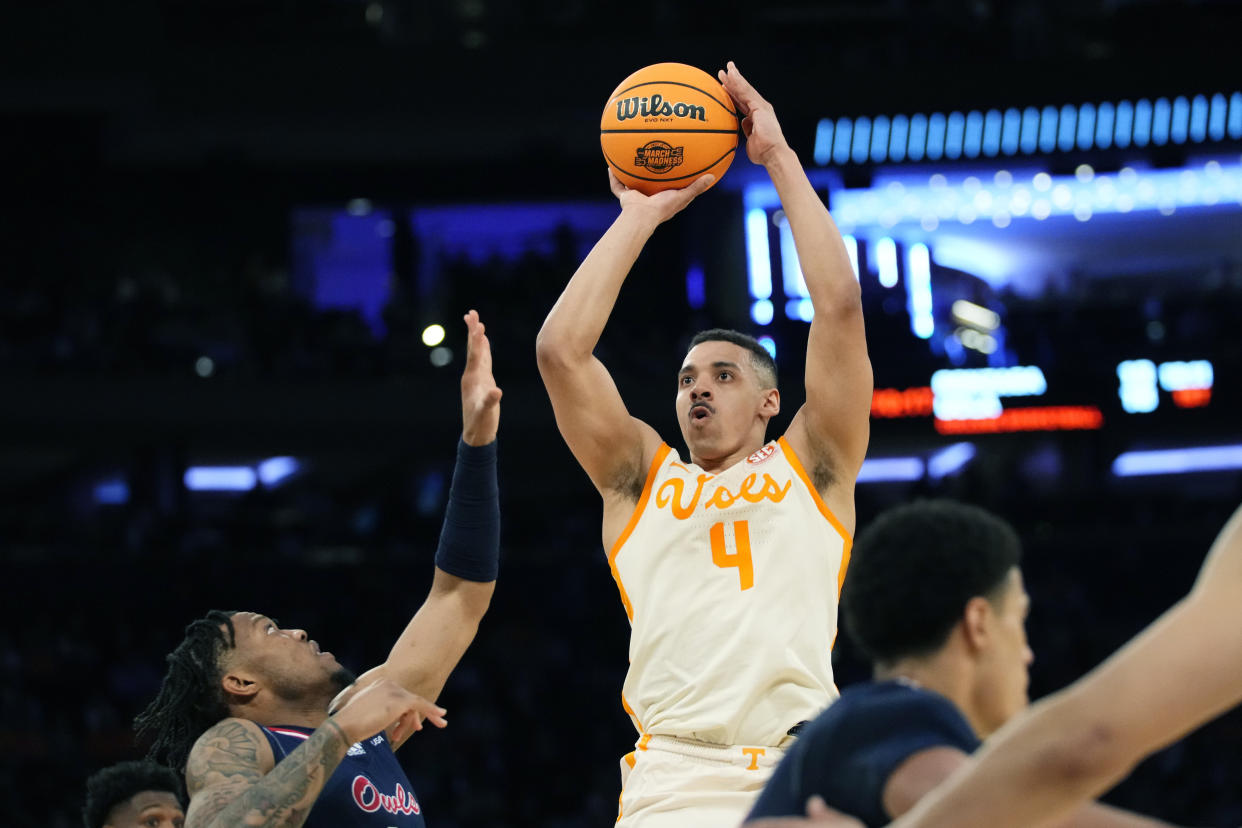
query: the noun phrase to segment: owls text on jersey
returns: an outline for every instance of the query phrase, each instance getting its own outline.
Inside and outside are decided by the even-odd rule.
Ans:
[[[421,807],[406,776],[384,734],[381,733],[352,745],[324,786],[304,825],[308,828],[336,828],[343,825],[394,828],[425,828]],[[294,726],[261,727],[272,748],[277,763],[308,739],[313,730]]]

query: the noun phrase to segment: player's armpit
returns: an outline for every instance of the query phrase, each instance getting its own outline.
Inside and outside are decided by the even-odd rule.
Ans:
[[[884,809],[890,818],[895,819],[910,810],[921,798],[969,761],[968,755],[955,747],[938,746],[925,749],[911,755],[895,768],[884,784],[881,799]]]

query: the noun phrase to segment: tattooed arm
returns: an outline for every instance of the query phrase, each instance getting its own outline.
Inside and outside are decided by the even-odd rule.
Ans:
[[[189,828],[214,828],[218,826],[301,826],[328,778],[346,752],[350,743],[340,725],[329,719],[306,741],[279,763],[275,763],[268,742],[254,723],[240,719],[226,719],[199,737],[189,756],[186,772],[187,789],[191,799],[185,825]]]
[[[241,825],[256,828],[294,828],[303,824],[327,780],[353,743],[390,727],[393,741],[398,743],[420,728],[424,719],[444,728],[444,709],[408,691],[391,680],[382,679],[357,692],[338,712],[324,721],[305,742],[277,764],[267,741],[257,724],[240,718],[225,719],[200,736],[190,753],[186,771],[186,784],[191,800],[185,823],[186,828],[230,828]]]

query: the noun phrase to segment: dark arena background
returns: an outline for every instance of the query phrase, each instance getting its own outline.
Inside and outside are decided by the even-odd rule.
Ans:
[[[256,608],[305,629],[355,669],[377,663],[427,591],[458,430],[464,310],[477,307],[489,331],[501,388],[502,573],[490,614],[443,695],[451,727],[418,734],[401,754],[432,826],[611,826],[619,787],[618,762],[636,737],[619,704],[629,629],[600,544],[598,497],[560,439],[534,364],[534,334],[577,263],[616,214],[596,133],[603,104],[618,80],[650,62],[680,61],[713,71],[732,58],[769,100],[856,255],[876,384],[870,454],[856,493],[860,528],[884,507],[920,496],[951,496],[996,510],[1016,524],[1025,542],[1035,697],[1071,683],[1186,592],[1215,533],[1242,498],[1242,14],[1237,3],[1160,0],[778,0],[716,3],[457,0],[146,0],[130,3],[51,2],[7,10],[0,28],[4,204],[0,290],[0,822],[8,826],[77,826],[85,776],[103,765],[140,755],[129,722],[151,697],[184,624],[211,608]],[[692,332],[719,323],[763,336],[781,365],[785,412],[797,409],[809,305],[784,218],[763,173],[740,156],[720,184],[659,231],[630,278],[599,349],[633,411],[680,446],[673,411],[675,371]],[[1154,756],[1109,794],[1108,801],[1186,825],[1242,823],[1242,716],[1231,714]],[[843,635],[835,656],[841,685],[867,674]]]

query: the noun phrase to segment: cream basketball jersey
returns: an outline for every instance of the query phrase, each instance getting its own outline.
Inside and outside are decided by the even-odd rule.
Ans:
[[[852,542],[847,532],[821,499],[784,437],[714,476],[680,459],[676,451],[663,444],[653,461],[634,513],[608,557],[631,623],[630,666],[622,700],[641,733],[674,736],[725,745],[777,745],[795,723],[811,719],[836,697],[830,651],[837,630],[837,604]]]

